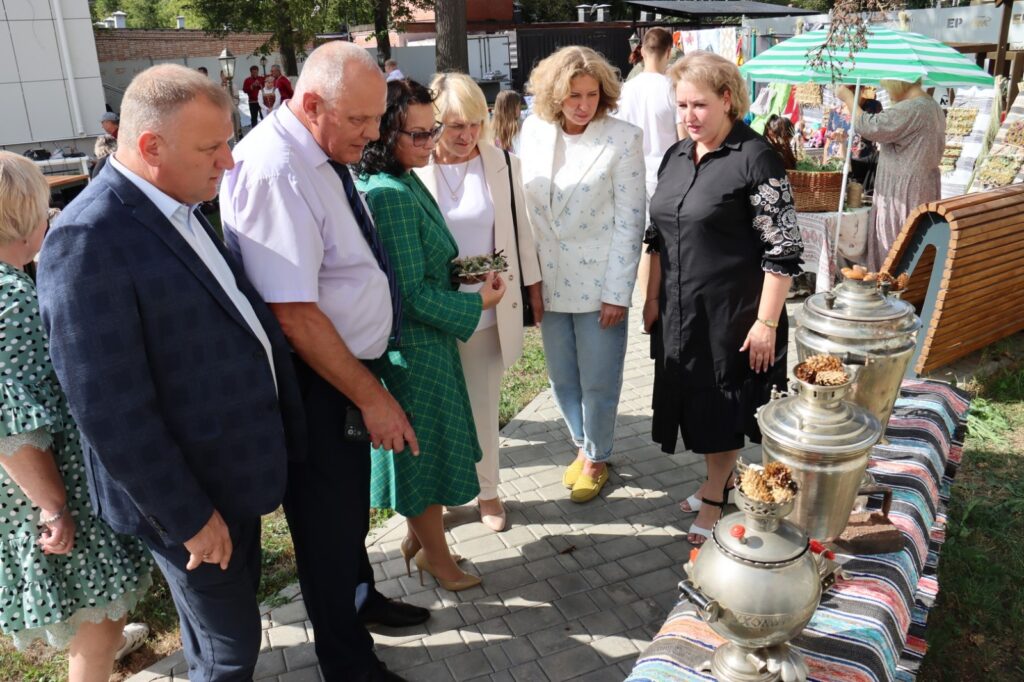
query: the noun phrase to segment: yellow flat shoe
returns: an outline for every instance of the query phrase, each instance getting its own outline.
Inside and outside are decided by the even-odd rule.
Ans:
[[[600,492],[608,480],[608,467],[606,466],[596,480],[588,475],[581,473],[577,479],[570,496],[571,501],[578,503],[584,503],[596,497]]]
[[[577,459],[564,470],[562,482],[565,487],[569,489],[573,489],[582,471],[583,465],[583,460]]]

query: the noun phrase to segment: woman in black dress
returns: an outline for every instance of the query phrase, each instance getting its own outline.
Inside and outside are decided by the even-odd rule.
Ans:
[[[674,452],[679,431],[687,449],[706,455],[708,478],[680,507],[687,512],[699,512],[687,538],[694,545],[702,544],[724,508],[731,473],[745,438],[761,442],[753,412],[768,400],[772,386],[785,387],[787,327],[784,305],[792,276],[800,273],[802,247],[790,186],[780,158],[770,145],[741,121],[749,107],[749,96],[736,65],[712,53],[694,52],[670,68],[681,118],[690,136],[668,149],[659,172],[659,183],[650,205],[651,224],[647,240],[652,252],[651,274],[644,311],[644,328],[655,332],[655,372],[653,438],[667,452]]]

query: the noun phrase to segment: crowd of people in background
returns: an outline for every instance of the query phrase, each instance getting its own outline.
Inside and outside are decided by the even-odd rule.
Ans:
[[[533,67],[524,96],[503,90],[490,109],[480,86],[466,74],[436,74],[428,85],[406,78],[392,59],[381,69],[366,50],[339,41],[312,51],[294,87],[276,64],[265,77],[254,65],[243,83],[253,127],[232,149],[234,99],[201,69],[159,64],[139,74],[125,92],[120,114],[104,114],[92,182],[50,225],[45,180],[30,160],[0,151],[0,331],[19,329],[21,343],[2,347],[1,481],[11,513],[0,518],[7,539],[0,585],[12,598],[0,604],[0,629],[22,647],[37,639],[68,649],[72,681],[106,680],[115,661],[146,638],[144,625],[126,625],[126,616],[161,570],[178,611],[190,677],[205,680],[250,680],[259,650],[260,516],[284,505],[321,670],[326,680],[402,680],[376,658],[367,625],[411,626],[429,619],[429,610],[386,598],[377,591],[366,550],[369,507],[394,509],[408,521],[400,550],[407,567],[455,592],[488,580],[463,569],[445,541],[443,508],[475,503],[483,526],[499,534],[509,526],[499,487],[498,408],[502,375],[522,352],[524,326],[539,325],[553,394],[569,432],[562,482],[572,503],[585,504],[608,486],[632,298],[638,281],[654,367],[652,439],[668,454],[683,446],[706,457],[707,477],[679,506],[694,517],[687,539],[702,545],[729,498],[737,451],[761,437],[753,414],[785,380],[788,325],[784,304],[792,278],[801,272],[802,243],[789,179],[810,131],[782,116],[770,118],[763,137],[745,123],[751,98],[734,62],[702,51],[671,62],[672,35],[655,27],[638,46],[636,73],[624,84],[606,58],[588,47],[563,47]],[[943,113],[919,85],[889,85],[892,104],[882,113],[838,90],[862,137],[881,146],[876,196],[877,232],[867,267],[876,269],[908,208],[936,197]],[[508,269],[460,277],[452,261],[501,251]],[[218,196],[224,242],[198,207]],[[24,267],[38,259],[35,282]]]

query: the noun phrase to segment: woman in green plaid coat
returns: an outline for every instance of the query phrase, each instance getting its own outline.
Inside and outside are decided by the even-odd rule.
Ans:
[[[411,419],[420,447],[420,456],[374,449],[372,456],[371,503],[375,508],[392,508],[408,518],[409,532],[401,547],[407,563],[415,556],[418,569],[432,574],[445,589],[460,590],[479,584],[480,579],[459,570],[446,545],[442,520],[443,507],[469,503],[480,491],[474,464],[482,458],[456,341],[465,341],[475,332],[482,310],[495,306],[505,292],[502,278],[490,277],[480,293],[461,293],[451,277],[451,261],[458,256],[458,248],[433,198],[410,169],[427,165],[441,126],[436,125],[429,90],[411,80],[398,80],[388,84],[388,106],[380,126],[380,138],[367,146],[359,166],[358,188],[364,193],[397,280],[403,308],[399,340],[375,369]]]

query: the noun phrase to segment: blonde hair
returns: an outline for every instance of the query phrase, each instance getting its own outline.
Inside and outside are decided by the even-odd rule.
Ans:
[[[159,131],[186,105],[200,97],[228,112],[233,108],[232,98],[225,90],[197,71],[178,64],[161,64],[149,68],[138,74],[129,85],[123,97],[120,116],[119,145],[128,148],[135,147],[141,134],[146,131]]]
[[[749,110],[750,106],[749,94],[745,83],[736,65],[725,58],[714,53],[703,51],[695,51],[688,54],[673,64],[667,73],[674,87],[682,80],[710,90],[720,97],[729,91],[731,98],[730,118],[735,121],[743,118]]]
[[[903,81],[899,80],[885,79],[880,80],[880,85],[887,93],[892,101],[900,101],[913,87],[921,85],[922,80],[919,77],[916,81],[912,82]]]
[[[493,128],[497,144],[503,149],[511,151],[514,139],[521,129],[520,111],[523,103],[522,97],[515,90],[503,90],[498,93],[495,102],[491,124]]]
[[[469,123],[481,123],[480,141],[490,142],[490,126],[488,118],[488,107],[485,95],[480,87],[470,76],[460,73],[439,73],[434,76],[429,87],[434,99],[434,107],[439,119],[443,122],[446,117],[452,116]]]
[[[6,244],[29,237],[47,218],[49,198],[49,187],[45,178],[36,165],[25,157],[6,151],[0,151],[0,244]]]
[[[591,48],[579,46],[569,46],[560,49],[537,64],[531,73],[527,85],[527,91],[534,96],[532,109],[542,120],[560,124],[563,120],[563,102],[570,96],[572,80],[580,76],[590,76],[599,82],[600,98],[595,119],[602,118],[607,112],[616,110],[621,88],[618,72],[605,58]]]

